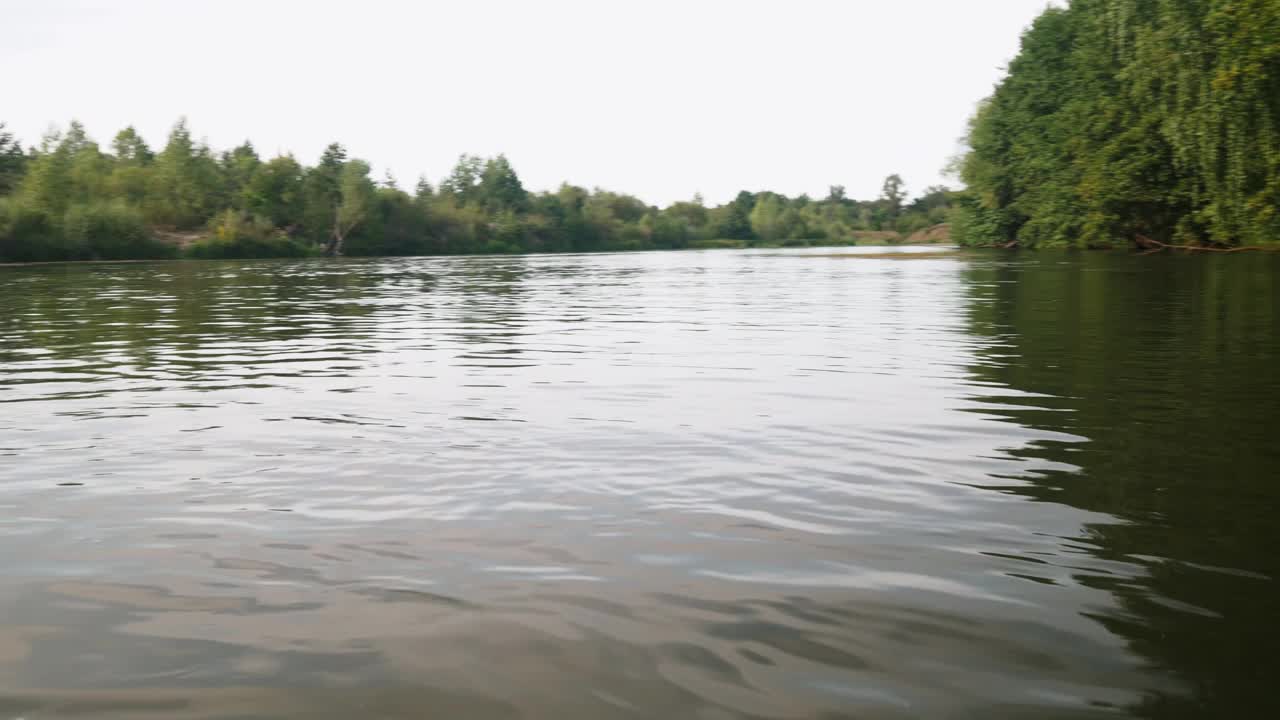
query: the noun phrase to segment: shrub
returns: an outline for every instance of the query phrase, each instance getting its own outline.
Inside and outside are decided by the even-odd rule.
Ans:
[[[46,212],[5,199],[0,199],[0,261],[25,262],[74,259],[48,216]]]
[[[66,248],[80,258],[109,260],[166,258],[174,256],[176,252],[173,247],[156,239],[149,229],[140,210],[120,201],[71,206],[63,217],[62,230]]]
[[[195,242],[186,249],[189,257],[212,259],[295,257],[305,257],[319,254],[318,248],[289,237],[264,218],[232,210],[228,210],[212,219],[209,227],[211,235]]]
[[[745,246],[744,241],[736,239],[722,238],[709,238],[692,241],[688,247],[696,249],[718,249],[741,248]]]

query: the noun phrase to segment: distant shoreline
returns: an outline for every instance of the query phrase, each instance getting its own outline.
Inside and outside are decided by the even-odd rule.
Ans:
[[[905,238],[903,242],[876,241],[842,242],[815,241],[804,245],[789,245],[778,243],[761,243],[749,244],[744,241],[724,240],[722,244],[704,244],[682,248],[653,248],[630,250],[606,250],[579,252],[476,253],[403,255],[380,255],[344,256],[344,259],[360,260],[371,259],[416,258],[507,257],[573,255],[601,255],[606,254],[691,251],[729,249],[740,250],[751,249],[774,250],[872,247],[883,248],[937,247],[941,246],[950,247],[950,243],[945,241],[931,242],[908,242]],[[170,258],[136,259],[89,259],[17,262],[0,262],[0,268],[40,266],[69,266],[91,264],[128,264],[151,263],[202,262],[210,258],[174,257]],[[215,258],[225,260],[259,260],[322,259],[323,255],[306,258],[271,257],[263,258]]]

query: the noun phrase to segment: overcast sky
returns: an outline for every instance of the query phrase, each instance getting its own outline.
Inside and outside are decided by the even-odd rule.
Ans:
[[[264,156],[288,151],[310,164],[333,139],[373,164],[378,178],[388,168],[407,188],[421,173],[438,182],[461,153],[507,154],[529,189],[552,189],[563,180],[635,194],[659,205],[702,192],[710,203],[728,200],[740,189],[824,195],[829,184],[844,184],[853,198],[875,197],[886,174],[900,172],[913,192],[938,182],[977,101],[988,94],[1017,50],[1019,35],[1048,0],[515,0],[504,1],[324,0],[2,0],[0,120],[29,144],[50,126],[78,118],[104,147],[117,130],[131,123],[156,147],[179,116],[187,116],[194,132],[220,151],[249,138]]]

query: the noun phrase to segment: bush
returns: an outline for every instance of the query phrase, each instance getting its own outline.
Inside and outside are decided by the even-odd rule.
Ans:
[[[177,253],[173,247],[156,239],[147,226],[140,211],[120,201],[71,206],[63,217],[63,231],[66,247],[85,259],[119,260],[126,259],[152,259],[172,257]]]
[[[74,259],[73,255],[62,240],[46,212],[0,198],[0,261],[17,262],[29,262]]]
[[[522,252],[520,247],[515,244],[496,239],[491,239],[486,242],[481,251],[484,254],[518,254]]]
[[[952,214],[950,234],[953,241],[962,246],[989,246],[1013,236],[1020,224],[1013,216],[1013,212],[1007,209],[994,209],[985,207],[973,193],[964,193],[958,197],[956,209]]]
[[[187,248],[187,255],[194,258],[217,259],[250,258],[306,257],[320,254],[318,248],[289,237],[264,218],[228,209],[210,222],[210,236],[197,241]]]
[[[744,241],[736,239],[722,238],[708,238],[694,241],[689,244],[689,247],[695,249],[721,249],[742,248],[746,245]]]
[[[148,229],[139,211],[121,201],[75,205],[68,209],[58,221],[45,210],[9,200],[0,200],[0,260],[21,262],[88,260],[152,259],[171,257],[176,253],[172,247],[157,240]]]

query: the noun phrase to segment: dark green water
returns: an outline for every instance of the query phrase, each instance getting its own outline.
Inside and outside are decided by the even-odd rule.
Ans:
[[[901,718],[1270,717],[1276,713],[1280,639],[1280,441],[1280,258],[1258,254],[1205,257],[977,253],[923,259],[835,258],[822,251],[714,251],[583,256],[0,267],[0,718],[419,718]]]

